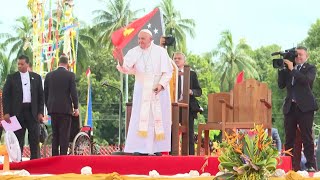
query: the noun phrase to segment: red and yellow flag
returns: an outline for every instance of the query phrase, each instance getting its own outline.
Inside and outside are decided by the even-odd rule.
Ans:
[[[128,50],[132,48],[138,44],[138,39],[137,35],[141,29],[148,29],[152,32],[153,36],[153,39],[155,44],[159,44],[160,38],[163,34],[163,27],[162,16],[159,9],[155,8],[154,10],[142,17],[132,22],[125,27],[123,27],[119,29],[112,33],[111,38],[112,42],[114,46],[120,49],[124,49],[123,50],[124,55]]]

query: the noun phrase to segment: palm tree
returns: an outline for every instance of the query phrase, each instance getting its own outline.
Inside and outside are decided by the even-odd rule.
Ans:
[[[184,52],[186,52],[186,35],[189,34],[193,39],[195,36],[195,31],[194,33],[195,23],[193,19],[182,19],[179,11],[176,10],[173,5],[173,0],[164,0],[160,3],[159,7],[163,13],[164,16],[165,32],[166,35],[173,35],[176,39],[176,46],[177,50]],[[169,52],[172,51],[172,46],[170,49],[169,47]]]
[[[16,21],[21,24],[13,27],[16,34],[16,36],[13,36],[7,33],[1,34],[0,37],[3,38],[8,38],[4,41],[3,45],[6,47],[10,46],[11,47],[8,58],[10,59],[11,55],[16,55],[16,57],[17,57],[22,54],[28,55],[31,59],[32,55],[32,50],[27,45],[31,42],[32,32],[32,24],[31,19],[26,17],[27,16],[22,16],[16,20]]]
[[[125,26],[130,22],[135,19],[135,18],[137,14],[140,10],[132,11],[130,9],[130,4],[131,3],[126,0],[109,0],[109,3],[106,2],[106,9],[93,11],[93,13],[98,15],[93,20],[95,24],[93,28],[93,32],[98,33],[99,38],[98,42],[107,46],[107,47],[111,47],[111,40],[110,42],[112,32],[113,32],[118,29]]]
[[[213,57],[218,56],[219,61],[217,63],[215,69],[218,74],[219,74],[220,78],[220,91],[228,91],[232,89],[235,81],[236,76],[240,71],[244,71],[246,77],[250,77],[258,79],[259,77],[258,73],[254,67],[256,62],[247,54],[251,49],[249,45],[248,46],[244,40],[240,40],[239,44],[235,45],[233,41],[231,31],[223,31],[221,34],[222,37],[218,45],[217,49],[212,52]]]
[[[90,31],[90,27],[83,27],[85,28],[81,28],[78,33],[79,33],[77,45],[77,73],[78,75],[85,71],[88,66],[89,60],[90,59],[89,50],[95,48],[96,43],[95,42],[94,36]]]
[[[10,74],[11,65],[12,63],[6,55],[2,52],[0,52],[0,90],[3,87],[5,80],[8,74]]]

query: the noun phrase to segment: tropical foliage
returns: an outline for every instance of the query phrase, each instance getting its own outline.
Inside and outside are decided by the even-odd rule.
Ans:
[[[218,57],[218,60],[216,64],[215,69],[217,71],[220,78],[220,91],[228,91],[232,89],[235,79],[237,75],[240,71],[244,71],[247,78],[255,78],[259,80],[259,75],[255,67],[256,63],[253,58],[249,56],[247,52],[251,50],[250,46],[246,43],[244,39],[240,40],[239,44],[235,44],[233,40],[232,35],[230,31],[223,31],[221,34],[221,39],[216,49],[212,53],[213,57]]]
[[[16,21],[17,21],[18,25],[14,26],[14,31],[16,35],[14,37],[10,34],[1,34],[1,37],[7,37],[3,44],[3,46],[8,47],[8,45],[11,45],[11,48],[9,52],[9,57],[10,59],[11,55],[15,55],[14,59],[16,57],[17,57],[22,54],[25,54],[32,58],[32,52],[31,48],[27,48],[30,46],[28,46],[31,41],[32,35],[32,24],[30,18],[29,18],[25,16],[21,16],[23,17],[19,17]]]
[[[112,32],[122,27],[126,26],[126,25],[137,17],[137,14],[142,10],[138,10],[134,11],[130,10],[130,2],[126,0],[111,0],[105,3],[105,9],[97,10],[93,11],[93,13],[97,15],[93,20],[95,24],[92,30],[92,32],[97,33],[99,38],[96,40],[100,43],[105,45],[110,48],[112,47],[111,40],[110,42]]]
[[[256,125],[254,129],[251,130],[247,133],[242,133],[235,130],[230,134],[225,133],[225,141],[218,146],[217,147],[219,154],[218,158],[220,163],[219,168],[220,171],[227,172],[222,176],[232,178],[237,180],[252,179],[257,179],[262,180],[267,179],[273,174],[276,169],[278,155],[279,157],[278,151],[272,144],[272,139],[266,132],[262,125]]]
[[[318,19],[315,23],[311,25],[311,27],[308,32],[308,36],[304,41],[305,45],[311,50],[313,50],[320,46],[320,35],[319,37],[320,29],[320,19]]]
[[[0,52],[0,87],[1,89],[3,85],[8,74],[10,74],[11,62],[6,55],[2,52]]]
[[[165,28],[165,34],[168,35],[173,35],[176,39],[176,44],[175,46],[177,51],[180,51],[186,53],[187,49],[186,34],[190,35],[194,39],[195,35],[194,29],[196,24],[195,23],[193,19],[183,19],[179,11],[174,8],[173,4],[173,0],[163,0],[160,4],[159,6],[162,12],[163,12]],[[172,52],[174,47],[168,47],[168,51],[171,53]]]

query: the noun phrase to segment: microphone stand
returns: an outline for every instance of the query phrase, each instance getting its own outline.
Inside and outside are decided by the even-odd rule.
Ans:
[[[121,142],[121,127],[122,111],[122,91],[118,88],[107,83],[103,83],[102,85],[109,87],[110,87],[117,90],[120,96],[119,101],[119,133],[118,131],[119,135],[119,139],[118,142],[119,146],[119,150],[122,151]]]

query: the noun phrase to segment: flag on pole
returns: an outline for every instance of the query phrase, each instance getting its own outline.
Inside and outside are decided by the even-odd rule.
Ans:
[[[244,71],[243,70],[239,73],[238,74],[236,78],[236,84],[243,82],[244,78]]]
[[[85,120],[84,125],[87,126],[91,126],[89,127],[93,128],[92,119],[92,105],[91,88],[91,78],[90,80],[91,72],[90,68],[89,66],[86,72],[87,80],[88,84],[87,97],[87,108]]]
[[[147,29],[151,31],[153,36],[154,43],[158,45],[159,45],[160,41],[160,37],[163,35],[164,31],[163,21],[161,11],[157,8],[155,8],[155,9],[146,15],[132,22],[125,27],[123,27],[119,29],[112,33],[111,38],[113,45],[123,50],[124,55],[125,54],[129,51],[128,50],[138,45],[138,33],[143,29]]]

